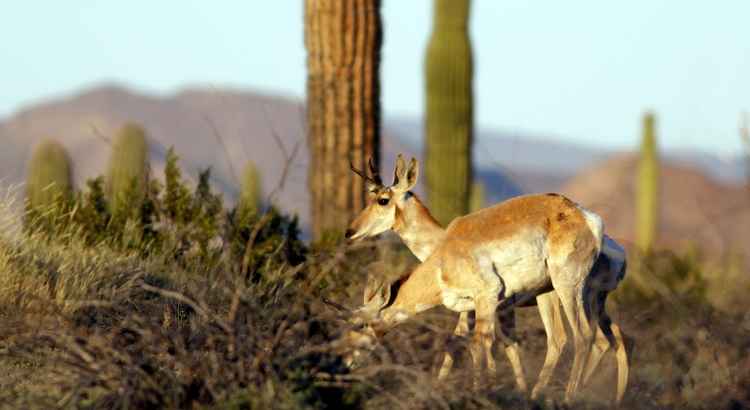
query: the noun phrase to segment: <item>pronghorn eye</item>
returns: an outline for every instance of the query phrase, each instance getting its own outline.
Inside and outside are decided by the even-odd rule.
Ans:
[[[389,199],[387,198],[381,198],[377,201],[379,205],[384,206],[388,204],[389,203]]]

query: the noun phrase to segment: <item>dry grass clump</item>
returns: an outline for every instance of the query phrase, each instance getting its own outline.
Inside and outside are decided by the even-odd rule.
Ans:
[[[184,270],[167,271],[165,265],[127,255],[89,256],[89,250],[70,247],[67,254],[53,245],[30,241],[17,244],[14,252],[5,252],[7,282],[15,285],[4,287],[0,337],[4,362],[20,374],[15,385],[4,386],[0,401],[7,400],[16,406],[44,408],[190,408],[196,406],[218,406],[233,402],[239,408],[265,408],[286,403],[290,408],[305,405],[317,407],[326,402],[346,403],[345,390],[316,386],[316,373],[339,374],[346,371],[338,357],[327,347],[335,332],[334,321],[324,315],[315,315],[311,298],[295,294],[284,278],[278,277],[266,284],[250,287],[229,277],[197,277]],[[34,387],[20,381],[41,371],[46,374]],[[13,312],[26,320],[13,321]]]
[[[226,295],[232,302],[229,312],[220,311],[182,293],[164,290],[136,280],[150,302],[140,304],[138,311],[121,307],[127,303],[115,301],[105,315],[118,319],[106,325],[82,326],[76,315],[61,314],[50,326],[38,327],[22,326],[5,339],[8,356],[32,361],[43,354],[49,373],[43,384],[57,387],[53,390],[39,389],[35,392],[19,390],[4,393],[18,403],[30,402],[43,407],[138,408],[190,408],[196,405],[215,406],[231,402],[251,408],[286,403],[291,407],[329,402],[344,403],[345,390],[318,388],[315,383],[315,373],[338,374],[345,371],[338,357],[329,353],[326,347],[331,336],[331,323],[312,319],[308,308],[302,304],[280,311],[260,307],[249,294]]]

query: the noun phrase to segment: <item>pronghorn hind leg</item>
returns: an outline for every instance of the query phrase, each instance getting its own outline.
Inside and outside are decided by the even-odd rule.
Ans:
[[[624,395],[627,385],[629,373],[629,366],[627,354],[622,334],[618,325],[612,322],[610,317],[606,312],[606,301],[607,293],[603,292],[599,296],[594,308],[598,308],[598,326],[595,341],[588,360],[584,374],[583,384],[585,385],[589,380],[604,354],[611,347],[615,350],[617,366],[617,389],[615,403],[619,405]]]
[[[520,347],[515,331],[515,312],[513,307],[498,311],[498,317],[500,324],[501,336],[505,344],[505,353],[509,360],[514,373],[515,380],[517,387],[520,391],[525,393],[528,389],[521,358]],[[489,369],[494,378],[496,372],[493,359],[491,368]],[[488,363],[493,358],[487,356]]]
[[[615,340],[610,327],[611,322],[604,309],[607,295],[606,292],[599,292],[592,298],[591,305],[591,310],[597,325],[595,338],[587,360],[582,383],[583,387],[587,384],[604,355],[610,348],[615,346]]]
[[[443,362],[439,370],[438,376],[438,380],[444,380],[448,376],[452,369],[454,362],[454,351],[453,353],[450,348],[445,351]],[[469,312],[461,312],[455,329],[453,335],[459,337],[464,337],[468,335],[469,331],[469,325],[468,320]]]
[[[618,380],[616,397],[615,402],[618,406],[621,402],[627,387],[629,372],[629,366],[627,353],[622,333],[618,325],[614,323],[611,323],[611,328],[615,341],[615,349],[618,371]]]
[[[569,380],[566,388],[565,401],[570,403],[578,390],[581,384],[585,362],[588,356],[593,340],[593,335],[588,313],[585,306],[583,298],[583,284],[579,284],[575,286],[554,286],[561,302],[572,331],[575,350],[574,359]]]
[[[559,360],[561,354],[567,341],[567,337],[564,324],[558,296],[555,292],[548,292],[537,297],[537,302],[539,311],[547,336],[547,351],[543,365],[537,382],[532,391],[531,398],[534,399],[538,397],[542,390],[546,388]]]

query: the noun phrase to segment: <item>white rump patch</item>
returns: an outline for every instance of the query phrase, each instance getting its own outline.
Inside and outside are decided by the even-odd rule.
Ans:
[[[582,207],[578,205],[579,210],[583,213],[585,219],[588,226],[595,238],[597,243],[597,250],[601,251],[603,247],[604,228],[602,219],[599,215]]]

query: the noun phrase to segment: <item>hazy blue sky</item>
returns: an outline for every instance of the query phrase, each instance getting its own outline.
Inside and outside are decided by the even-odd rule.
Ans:
[[[668,148],[696,147],[713,152],[727,153],[740,151],[737,127],[739,111],[750,110],[750,0],[683,1],[678,0],[582,1],[475,0],[471,25],[476,62],[476,120],[482,126],[613,147],[632,147],[637,140],[640,112],[649,107],[658,113],[661,145]],[[0,3],[0,119],[28,104],[112,79],[149,92],[170,93],[188,84],[227,85],[301,97],[304,91],[305,67],[302,33],[302,0],[245,1],[55,1],[27,0]],[[420,115],[423,108],[422,60],[430,26],[431,0],[384,0],[383,105],[386,115]]]

